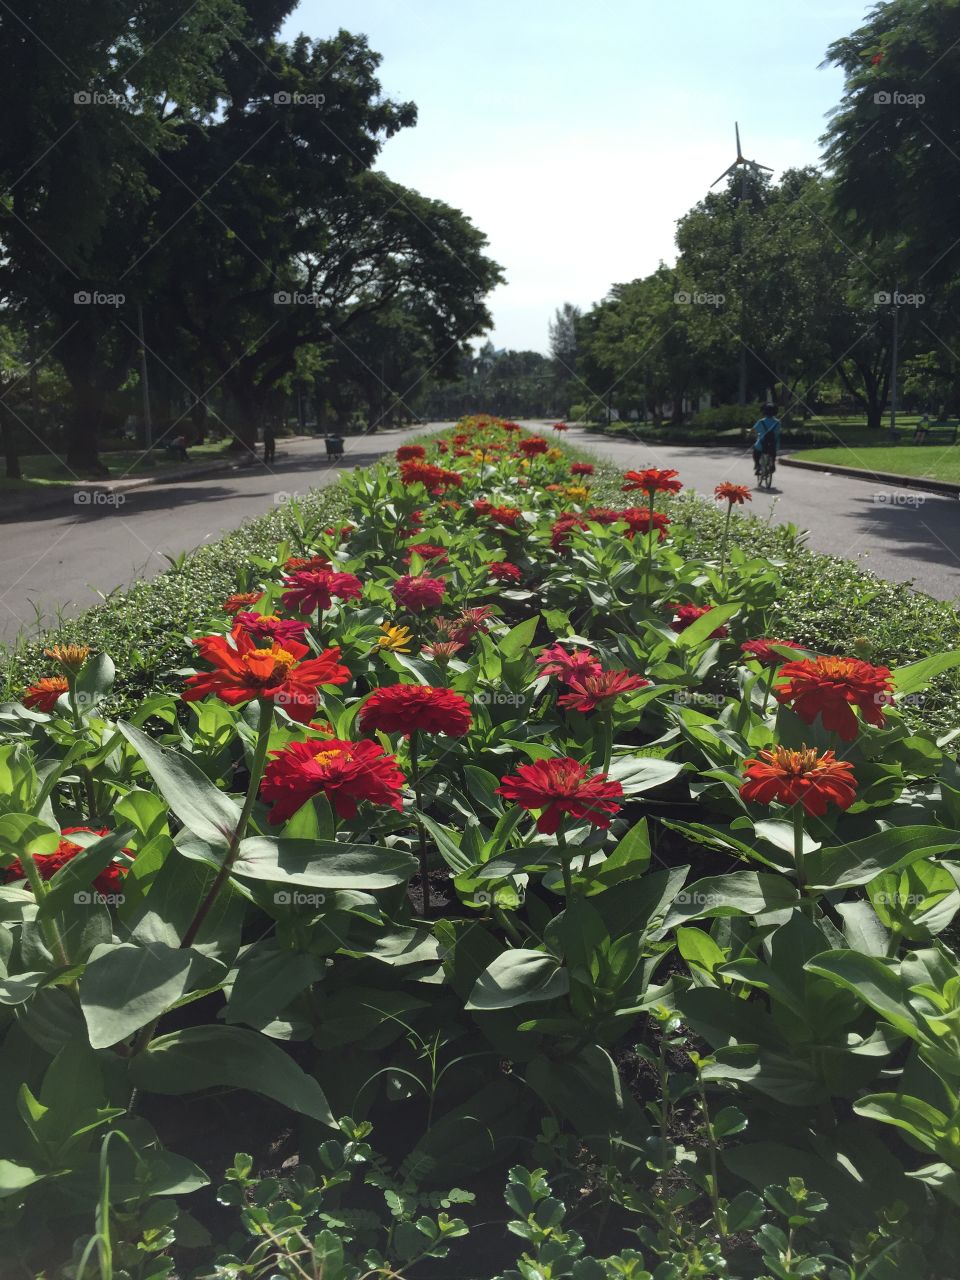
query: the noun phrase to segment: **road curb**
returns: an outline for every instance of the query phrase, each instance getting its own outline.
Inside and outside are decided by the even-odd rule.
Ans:
[[[954,498],[960,498],[960,484],[956,483],[925,478],[873,471],[863,468],[853,468],[840,465],[815,462],[781,456],[778,460],[779,465],[829,474],[835,474],[844,478],[868,480],[893,487],[916,489]]]

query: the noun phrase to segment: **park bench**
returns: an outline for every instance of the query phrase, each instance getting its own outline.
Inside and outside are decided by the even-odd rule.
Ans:
[[[919,444],[937,442],[943,443],[956,444],[960,421],[945,420],[941,421],[922,422],[914,426],[898,427],[894,433],[896,439]]]

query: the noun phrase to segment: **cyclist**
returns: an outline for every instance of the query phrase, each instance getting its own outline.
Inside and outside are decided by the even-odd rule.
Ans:
[[[775,460],[779,451],[780,441],[781,423],[775,416],[775,406],[771,403],[766,403],[763,407],[763,416],[755,424],[753,428],[757,438],[753,446],[753,453],[755,474],[759,477],[761,460],[763,454],[770,454]]]

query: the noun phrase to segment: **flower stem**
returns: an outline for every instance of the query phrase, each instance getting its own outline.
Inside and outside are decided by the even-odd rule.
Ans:
[[[70,671],[67,675],[69,694],[69,700],[74,726],[78,735],[82,737],[86,732],[77,697],[76,684],[76,672]],[[96,817],[97,808],[92,775],[89,769],[81,764],[77,766],[83,782],[86,799],[88,817],[92,822]]]
[[[198,908],[180,943],[181,950],[191,946],[230,873],[235,862],[258,794],[266,759],[270,733],[273,720],[273,704],[265,699],[259,702],[260,714],[258,733],[246,796],[239,820],[231,838],[225,858],[210,888]]]
[[[562,828],[558,828],[556,835],[561,864],[565,894],[567,903],[573,899],[574,891],[570,858]]]
[[[766,710],[773,688],[774,683],[778,669],[776,665],[771,665],[766,683],[764,687],[764,692],[761,710],[761,714],[765,714]]]
[[[416,825],[418,836],[421,889],[422,895],[421,914],[426,917],[432,909],[428,871],[428,859],[425,832],[419,816],[423,807],[422,803],[421,780],[419,763],[418,734],[417,730],[413,730],[410,735],[410,749],[411,771],[417,808]]]
[[[656,497],[655,489],[649,492],[649,517],[647,533],[647,557],[645,595],[650,596],[652,587],[653,548],[655,539],[654,520],[654,509]]]
[[[725,521],[721,543],[720,558],[721,578],[721,589],[724,599],[726,595],[726,557],[730,525],[731,521],[733,505],[732,501],[728,501]]]
[[[806,890],[806,876],[804,860],[804,810],[801,802],[797,802],[793,808],[794,857],[798,887],[803,900],[802,904],[805,910],[813,905],[805,898]]]
[[[44,918],[41,922],[41,928],[48,946],[57,963],[65,967],[69,967],[70,961],[56,921],[51,918]],[[40,874],[33,855],[24,850],[19,857],[39,910],[48,891],[47,887]]]

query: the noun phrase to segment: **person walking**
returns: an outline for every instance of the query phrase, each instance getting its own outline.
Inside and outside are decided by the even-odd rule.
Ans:
[[[265,465],[269,465],[274,462],[276,454],[276,437],[274,428],[272,424],[268,422],[263,426],[263,461]]]

